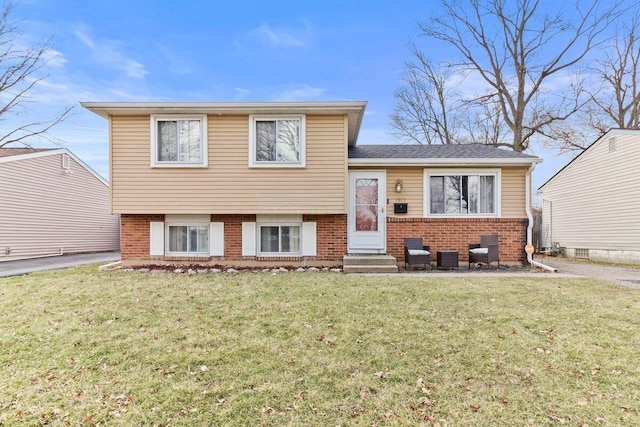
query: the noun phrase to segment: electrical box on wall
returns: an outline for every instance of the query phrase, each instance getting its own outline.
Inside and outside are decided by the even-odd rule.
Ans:
[[[408,211],[408,204],[406,203],[394,203],[394,213],[397,214],[406,214]]]

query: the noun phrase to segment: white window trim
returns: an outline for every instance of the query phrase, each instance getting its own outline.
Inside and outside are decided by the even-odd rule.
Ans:
[[[468,218],[492,218],[501,217],[501,169],[466,169],[425,169],[423,179],[424,198],[423,203],[423,217],[445,217]],[[436,214],[430,213],[430,176],[441,176],[445,175],[474,175],[495,176],[494,201],[495,213],[463,214],[465,213],[455,214],[448,213],[440,214]]]
[[[203,168],[208,166],[208,152],[207,129],[207,115],[151,115],[150,121],[151,135],[151,167],[158,168]],[[195,163],[160,161],[157,160],[158,151],[157,134],[157,125],[158,121],[169,121],[172,120],[200,120],[201,142],[201,162]]]
[[[210,215],[165,215],[164,232],[164,247],[166,256],[189,257],[206,257],[210,256],[211,248],[211,230]],[[169,228],[171,226],[208,226],[209,246],[206,251],[200,252],[171,252],[169,249],[169,235],[170,237]]]
[[[306,117],[303,113],[302,115],[249,115],[249,167],[264,168],[302,168],[306,167]],[[276,161],[270,162],[258,162],[256,159],[256,143],[255,139],[256,135],[256,121],[268,121],[271,120],[300,120],[300,162],[280,162]]]

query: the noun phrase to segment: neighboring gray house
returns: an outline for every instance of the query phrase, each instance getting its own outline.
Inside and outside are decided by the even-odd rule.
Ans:
[[[119,216],[110,214],[109,207],[109,185],[104,179],[66,149],[1,148],[0,153],[0,261],[15,259],[71,253],[119,250]]]
[[[619,262],[640,263],[640,175],[638,169],[640,165],[640,130],[627,130],[613,129],[597,140],[540,187],[543,201],[542,246],[548,248],[557,242],[564,250],[565,256]]]

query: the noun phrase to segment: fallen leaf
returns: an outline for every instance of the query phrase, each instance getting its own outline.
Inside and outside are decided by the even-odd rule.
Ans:
[[[325,343],[326,341],[327,345],[329,345],[333,346],[337,344],[337,339],[333,337],[328,337],[325,339]]]
[[[547,416],[551,421],[556,422],[561,424],[565,424],[565,420],[557,415],[549,411],[547,414]]]

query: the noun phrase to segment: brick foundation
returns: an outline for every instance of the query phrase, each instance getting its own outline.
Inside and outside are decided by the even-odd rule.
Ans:
[[[489,234],[498,234],[500,246],[500,261],[506,263],[524,263],[527,259],[523,248],[526,244],[526,230],[529,221],[525,218],[394,218],[387,218],[387,252],[398,259],[399,264],[404,262],[404,237],[422,237],[425,245],[429,245],[432,253],[441,250],[458,250],[460,263],[468,262],[468,244],[480,242],[480,235]],[[435,260],[435,254],[431,258]]]
[[[528,220],[523,218],[400,218],[392,217],[387,219],[387,253],[397,258],[398,263],[404,263],[403,244],[404,237],[422,237],[425,244],[430,246],[433,253],[439,250],[458,250],[460,264],[468,261],[468,243],[479,242],[481,234],[498,234],[500,238],[500,261],[506,263],[523,263],[527,260],[524,250]],[[317,223],[317,257],[290,257],[259,258],[242,256],[242,222],[256,222],[256,215],[217,215],[211,215],[211,222],[224,222],[225,244],[225,256],[201,259],[205,261],[218,262],[238,261],[260,263],[271,261],[283,263],[289,261],[293,264],[317,263],[322,264],[341,264],[343,255],[347,253],[347,215],[342,214],[330,215],[303,215],[303,221],[308,222],[312,221]],[[122,261],[194,261],[190,259],[173,259],[165,257],[153,257],[149,256],[150,221],[164,221],[164,215],[143,215],[121,214],[121,245]]]
[[[160,222],[164,221],[164,215],[148,215],[126,214],[121,214],[121,240],[120,244],[121,250],[121,258],[123,261],[128,260],[150,260],[150,222]]]
[[[317,223],[317,256],[313,259],[318,260],[323,260],[338,261],[342,264],[342,258],[347,252],[347,215],[338,215],[303,215],[303,221],[313,221]]]
[[[263,263],[271,261],[281,263],[304,264],[308,262],[317,262],[321,264],[334,265],[341,264],[343,255],[347,252],[347,215],[303,215],[303,222],[316,222],[317,230],[317,257],[242,257],[242,222],[256,222],[256,215],[211,215],[210,222],[224,222],[225,246],[225,257],[207,257],[203,258],[181,257],[153,257],[149,255],[150,222],[157,221],[164,222],[164,215],[144,215],[122,214],[121,255],[123,261],[131,261],[204,262],[251,261]]]
[[[224,249],[224,257],[217,257],[221,260],[232,260],[255,259],[255,257],[248,258],[242,256],[242,222],[256,222],[256,215],[219,215],[211,215],[211,222],[224,222],[224,234],[225,238]]]

